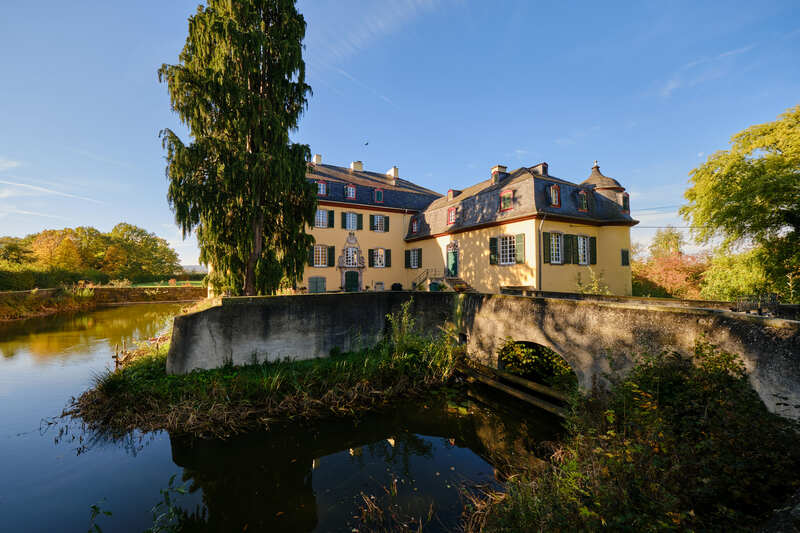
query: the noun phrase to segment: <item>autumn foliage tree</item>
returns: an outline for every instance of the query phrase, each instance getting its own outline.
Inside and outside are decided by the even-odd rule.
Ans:
[[[313,239],[305,230],[313,221],[316,205],[315,190],[305,177],[310,152],[308,146],[291,142],[289,133],[297,127],[311,88],[306,84],[302,45],[306,25],[293,0],[210,0],[190,18],[188,36],[178,64],[161,66],[158,77],[167,83],[173,109],[188,127],[193,141],[186,145],[175,132],[167,128],[161,133],[167,154],[168,198],[184,236],[195,230],[203,261],[214,267],[216,288],[249,295],[273,293],[284,277],[295,282],[302,274]]]
[[[758,250],[755,255],[743,258],[746,263],[758,258],[762,267],[771,281],[770,285],[787,300],[797,300],[800,281],[800,105],[785,112],[775,121],[750,127],[732,137],[730,149],[716,152],[704,163],[690,173],[690,187],[684,194],[689,203],[680,210],[683,217],[692,224],[694,236],[701,243],[709,243],[716,239],[722,240],[720,253],[729,255],[737,246]]]

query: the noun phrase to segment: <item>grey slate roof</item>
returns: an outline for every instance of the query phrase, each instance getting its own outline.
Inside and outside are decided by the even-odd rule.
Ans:
[[[451,200],[446,197],[437,198],[421,213],[414,217],[419,223],[418,231],[411,234],[411,223],[405,238],[410,240],[422,237],[467,229],[505,220],[511,220],[530,215],[545,214],[591,224],[626,224],[633,225],[637,223],[615,202],[595,192],[593,185],[580,185],[552,176],[536,175],[530,168],[522,167],[506,175],[495,184],[490,179],[467,188]],[[554,183],[560,186],[561,207],[549,206],[547,188]],[[500,193],[507,190],[513,191],[513,209],[504,212],[500,212]],[[582,189],[588,193],[589,208],[588,212],[579,211],[578,194]],[[447,210],[456,206],[456,223],[447,225]]]
[[[393,180],[389,175],[366,171],[351,171],[349,168],[322,164],[309,164],[306,178],[312,181],[324,181],[328,183],[328,195],[319,197],[320,201],[329,201],[405,209],[412,211],[421,211],[442,195],[398,177],[395,185],[391,184]],[[356,187],[356,199],[345,198],[344,186],[349,183]],[[375,189],[382,189],[384,193],[384,200],[381,204],[374,201],[374,193]]]

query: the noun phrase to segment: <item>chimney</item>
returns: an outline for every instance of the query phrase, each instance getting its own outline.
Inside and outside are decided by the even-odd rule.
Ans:
[[[350,165],[350,170],[353,171],[359,171],[359,172],[363,171],[363,165],[362,161],[352,161]]]
[[[453,189],[449,189],[447,195],[448,201],[452,200],[456,197],[461,194],[462,191]]]
[[[530,169],[534,174],[544,176],[548,176],[548,164],[545,162],[541,163],[530,168]]]
[[[397,166],[394,166],[386,172],[387,176],[391,178],[391,183],[393,186],[397,186],[397,181],[399,177],[399,170]]]
[[[507,167],[503,165],[495,165],[491,170],[492,184],[497,184],[501,180],[507,175]]]
[[[313,156],[312,163],[316,165],[321,164],[322,164],[322,158],[321,154],[316,154]]]

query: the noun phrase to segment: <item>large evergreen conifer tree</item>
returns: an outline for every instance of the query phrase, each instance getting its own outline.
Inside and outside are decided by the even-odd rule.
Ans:
[[[305,82],[305,65],[301,54],[306,25],[293,0],[210,0],[189,19],[189,33],[178,64],[161,66],[158,78],[168,84],[172,107],[188,127],[193,141],[186,145],[171,129],[162,130],[162,140],[167,153],[168,199],[185,236],[196,230],[202,261],[215,267],[214,287],[248,295],[273,293],[284,277],[294,282],[301,276],[313,238],[304,230],[313,220],[316,204],[314,187],[304,178],[310,153],[308,146],[291,142],[289,135],[306,107],[310,88]]]

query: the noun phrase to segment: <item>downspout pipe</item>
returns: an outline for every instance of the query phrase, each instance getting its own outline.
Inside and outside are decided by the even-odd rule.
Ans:
[[[542,247],[543,245],[543,237],[542,230],[544,222],[546,218],[546,213],[543,213],[543,216],[539,224],[538,233],[538,242],[539,244],[537,252],[536,285],[536,290],[541,293],[542,289],[542,269],[543,265],[542,261],[543,251]]]

